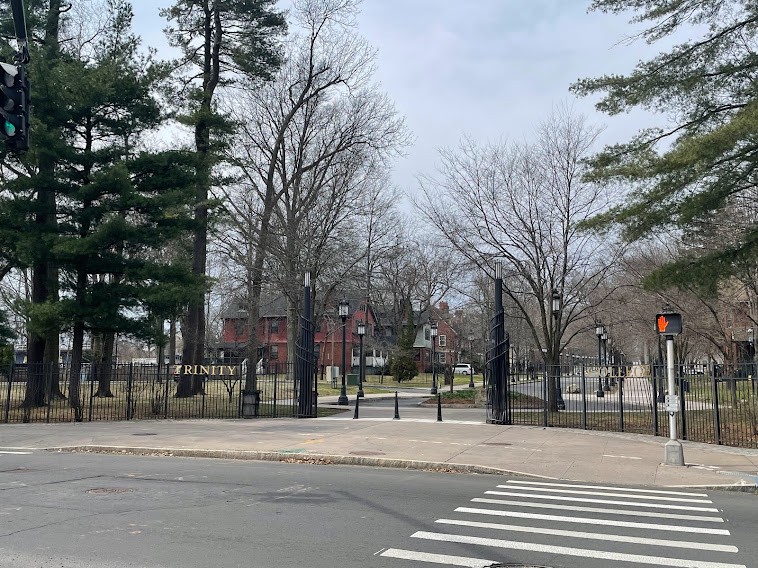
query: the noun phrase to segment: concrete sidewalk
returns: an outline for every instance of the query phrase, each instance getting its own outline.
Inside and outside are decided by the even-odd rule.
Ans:
[[[666,487],[689,486],[755,491],[758,480],[758,451],[683,441],[686,467],[663,466],[665,438],[631,434],[593,432],[574,429],[486,425],[483,409],[444,409],[442,422],[436,422],[436,408],[403,407],[400,420],[393,420],[393,400],[375,401],[366,400],[361,402],[359,419],[353,419],[353,399],[348,412],[326,418],[308,419],[206,420],[176,421],[172,420],[10,425],[0,425],[0,450],[10,451],[35,450],[100,452],[264,460],[301,461],[311,463],[365,465],[460,472],[512,474],[583,482]],[[323,405],[331,400],[318,401]]]

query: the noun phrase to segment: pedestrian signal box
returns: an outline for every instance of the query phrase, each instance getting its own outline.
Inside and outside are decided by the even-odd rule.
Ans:
[[[659,335],[670,336],[681,334],[683,329],[682,324],[682,316],[678,313],[661,313],[656,315],[656,330]]]

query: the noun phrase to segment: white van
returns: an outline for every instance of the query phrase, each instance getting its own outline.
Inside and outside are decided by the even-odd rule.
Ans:
[[[472,374],[472,365],[465,363],[459,363],[454,365],[454,374],[459,374],[468,375]]]

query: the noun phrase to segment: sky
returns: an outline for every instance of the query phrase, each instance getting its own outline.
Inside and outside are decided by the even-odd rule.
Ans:
[[[602,145],[629,139],[640,127],[664,120],[641,111],[611,118],[593,109],[597,98],[576,98],[568,88],[577,79],[611,73],[628,74],[637,62],[654,56],[659,49],[638,40],[632,43],[624,40],[642,30],[639,24],[629,24],[630,14],[608,15],[586,12],[591,0],[364,0],[357,30],[377,49],[377,81],[395,104],[412,134],[413,143],[396,163],[390,179],[407,194],[415,194],[417,174],[433,174],[440,147],[454,147],[464,135],[480,142],[504,139],[526,140],[554,106],[568,103],[578,113],[586,115],[590,122],[606,128],[598,140],[598,151]],[[171,5],[172,0],[133,0],[135,30],[148,45],[158,48],[160,54],[169,53],[163,32],[166,22],[158,16],[158,9]]]

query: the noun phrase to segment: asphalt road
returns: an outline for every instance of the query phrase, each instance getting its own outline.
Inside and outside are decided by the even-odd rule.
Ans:
[[[567,568],[614,568],[644,566],[676,566],[692,568],[754,568],[758,552],[754,537],[758,533],[757,496],[713,491],[632,489],[490,476],[351,467],[180,458],[32,452],[14,453],[0,451],[0,567],[122,568],[131,567],[176,568],[238,567],[259,568],[295,566],[299,568],[464,566],[483,567],[496,563]]]

